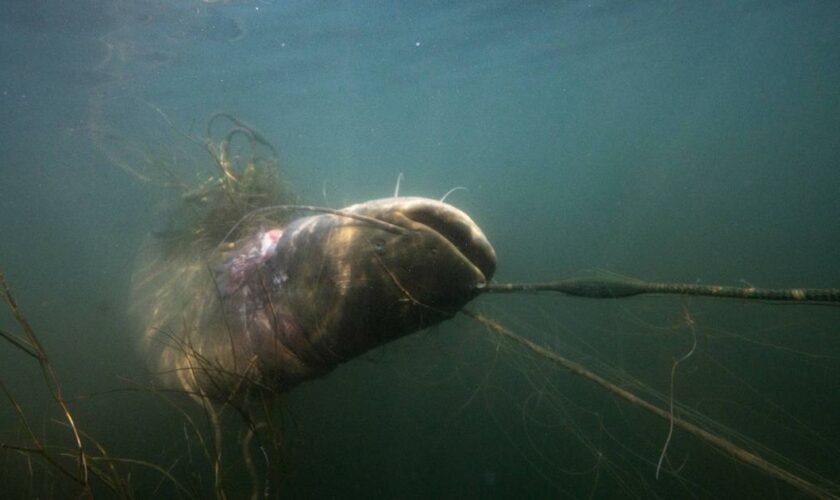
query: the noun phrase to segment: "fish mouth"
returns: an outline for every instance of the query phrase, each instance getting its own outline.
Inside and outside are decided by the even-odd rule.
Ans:
[[[465,261],[470,263],[474,269],[481,277],[475,284],[476,289],[483,288],[492,278],[496,269],[496,254],[491,244],[477,224],[465,213],[451,205],[436,200],[419,197],[397,197],[373,201],[347,208],[347,211],[363,214],[411,230],[430,231],[449,243],[454,251],[461,255]]]
[[[495,251],[483,233],[473,221],[465,214],[459,210],[449,205],[436,201],[432,204],[421,204],[403,212],[406,217],[436,233],[455,247],[464,258],[475,266],[484,278],[484,282],[478,285],[482,286],[491,279],[496,269],[496,260]]]

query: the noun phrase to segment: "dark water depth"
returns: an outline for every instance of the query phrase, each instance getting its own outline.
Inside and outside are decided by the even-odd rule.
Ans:
[[[206,118],[216,111],[230,112],[255,127],[279,149],[283,173],[304,201],[335,208],[392,195],[401,172],[400,194],[436,198],[461,185],[446,201],[471,214],[497,249],[499,282],[555,279],[595,269],[651,280],[771,287],[840,287],[840,4],[831,1],[353,2],[149,0],[0,1],[0,267],[45,348],[80,427],[100,442],[112,457],[153,462],[167,472],[124,460],[115,465],[136,498],[213,497],[213,473],[184,414],[143,387],[152,379],[136,349],[139,327],[129,313],[133,263],[148,233],[162,229],[174,196],[156,184],[163,164],[195,185],[214,173],[212,159],[187,138],[201,136]],[[237,438],[241,424],[233,413],[224,421],[224,488],[229,498],[490,498],[802,498],[805,494],[676,430],[658,479],[655,472],[669,424],[495,336],[463,316],[381,348],[285,395],[276,405],[285,438],[284,463],[266,462],[254,447],[255,469],[280,471],[282,492],[248,475]],[[608,301],[525,295],[480,297],[470,307],[667,408],[672,364],[696,343],[695,352],[677,368],[674,394],[682,415],[834,494],[840,496],[840,309],[694,298],[650,297]],[[73,452],[73,441],[35,361],[7,342],[0,342],[0,380],[27,414],[35,432],[57,456]],[[73,498],[80,489],[36,455],[0,447],[0,498]],[[32,444],[10,400],[0,397],[0,445]],[[174,401],[207,433],[210,426],[197,405],[175,395]],[[12,316],[2,312],[0,330],[20,332]],[[115,495],[97,482],[96,497]]]

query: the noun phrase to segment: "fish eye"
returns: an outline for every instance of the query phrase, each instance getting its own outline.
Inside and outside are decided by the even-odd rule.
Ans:
[[[374,249],[374,250],[378,255],[382,255],[384,253],[385,249],[385,244],[384,240],[380,239],[374,239],[372,242]]]

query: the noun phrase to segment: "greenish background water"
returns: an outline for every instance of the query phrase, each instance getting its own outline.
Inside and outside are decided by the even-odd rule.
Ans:
[[[280,149],[284,172],[305,201],[335,207],[392,194],[399,172],[405,173],[400,193],[438,198],[455,185],[469,188],[448,198],[481,224],[500,256],[497,280],[545,280],[598,268],[646,279],[780,287],[840,287],[840,5],[834,2],[377,2],[25,1],[1,0],[0,5],[0,265],[47,350],[82,426],[115,455],[172,464],[174,472],[200,495],[208,495],[209,475],[187,449],[181,416],[153,395],[120,390],[149,378],[134,348],[137,329],[126,313],[133,260],[144,237],[160,226],[168,195],[116,166],[173,158],[172,149],[188,142],[177,131],[199,134],[211,112],[226,110],[254,125]],[[289,394],[282,404],[288,420],[288,497],[789,498],[797,494],[782,483],[721,456],[692,437],[676,431],[660,480],[654,474],[668,424],[616,400],[601,390],[497,341],[464,317],[385,347]],[[678,369],[676,399],[729,429],[717,430],[812,480],[839,483],[840,345],[838,309],[663,298],[602,302],[544,296],[479,298],[473,308],[623,384],[634,378],[667,395],[671,363],[691,347],[689,316],[697,329],[698,351]],[[71,446],[34,362],[5,343],[0,350],[0,377],[52,443]],[[42,472],[28,473],[19,454],[0,454],[0,490],[14,497],[69,497],[73,487]],[[177,493],[152,470],[126,467],[139,498]],[[0,443],[18,443],[21,437],[12,406],[0,404]],[[178,166],[197,181],[213,172],[210,158],[197,155]],[[250,494],[250,480],[233,464],[227,479],[232,498]],[[9,315],[0,324],[13,330]]]

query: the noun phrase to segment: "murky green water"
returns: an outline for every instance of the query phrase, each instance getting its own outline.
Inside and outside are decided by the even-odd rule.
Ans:
[[[382,2],[342,4],[268,1],[5,2],[0,5],[0,266],[46,350],[79,425],[115,458],[152,462],[167,472],[127,461],[113,463],[135,498],[194,496],[337,498],[796,498],[798,491],[676,430],[658,480],[655,471],[669,425],[497,337],[463,316],[372,352],[319,380],[296,388],[274,404],[284,443],[282,464],[252,446],[255,476],[250,476],[241,451],[241,421],[233,411],[224,414],[222,490],[216,489],[208,455],[214,451],[208,418],[187,397],[145,390],[152,378],[136,349],[139,327],[128,314],[133,263],[146,236],[164,227],[174,195],[142,177],[171,165],[177,175],[195,185],[214,173],[212,159],[187,137],[199,137],[209,114],[223,109],[249,122],[278,148],[284,173],[304,201],[335,208],[392,194],[402,172],[401,194],[438,198],[455,186],[464,186],[447,200],[473,216],[497,249],[499,281],[549,280],[596,268],[646,279],[772,287],[840,287],[840,221],[840,8],[832,2],[482,2]],[[839,495],[840,313],[836,308],[656,297],[606,301],[525,295],[480,297],[471,308],[631,389],[641,382],[667,407],[672,362],[698,344],[676,373],[675,399],[700,425]],[[8,399],[0,405],[0,493],[3,498],[72,498],[80,488],[38,457],[8,447],[33,445]],[[34,361],[5,341],[0,346],[0,379],[26,413],[35,434],[56,458],[73,451],[73,441]],[[116,495],[96,478],[93,491],[103,499]],[[4,310],[0,327],[15,334],[18,327]]]

